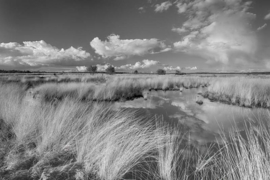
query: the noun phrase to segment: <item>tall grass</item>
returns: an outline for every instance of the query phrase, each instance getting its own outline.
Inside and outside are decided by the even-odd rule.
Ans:
[[[133,99],[137,97],[143,97],[145,91],[154,90],[178,90],[183,87],[188,88],[197,88],[203,86],[207,86],[209,82],[209,79],[204,79],[171,77],[167,77],[135,78],[123,77],[115,77],[109,81],[105,83],[97,85],[90,83],[77,83],[57,84],[53,84],[47,83],[34,88],[33,93],[37,95],[40,95],[42,99],[46,99],[50,100],[55,98],[57,99],[61,99],[65,97],[72,97],[76,99],[84,100],[107,101],[113,101],[126,100]]]
[[[107,75],[93,74],[55,74],[57,75],[49,74],[42,74],[38,75],[34,74],[28,75],[14,74],[16,75],[2,76],[1,75],[0,79],[3,82],[10,82],[26,84],[31,87],[46,83],[86,83],[90,82],[98,84],[106,82],[109,79],[113,77]]]
[[[24,159],[28,156],[34,156],[39,161],[43,162],[45,158],[64,152],[72,154],[77,158],[76,162],[83,164],[86,174],[93,174],[101,179],[115,180],[120,179],[125,175],[134,171],[134,175],[138,174],[148,174],[149,176],[158,177],[157,172],[152,174],[144,168],[137,172],[135,167],[141,165],[141,162],[148,164],[147,159],[152,159],[157,149],[157,144],[161,145],[165,140],[165,136],[161,134],[157,134],[159,127],[155,125],[154,120],[143,118],[129,111],[114,111],[111,105],[101,104],[87,104],[67,98],[56,105],[33,99],[27,95],[22,99],[20,111],[15,111],[16,119],[12,121],[13,130],[16,136],[13,149],[6,159],[6,164],[9,169],[17,169],[20,158]],[[19,147],[19,152],[26,152],[23,156],[17,155]],[[11,99],[7,99],[11,104],[16,102]],[[67,160],[61,165],[68,164]],[[5,120],[8,124],[10,120]],[[28,146],[32,143],[32,147]]]
[[[14,122],[18,119],[18,113],[16,112],[20,112],[22,105],[21,107],[22,100],[24,97],[26,93],[23,88],[23,87],[18,84],[14,83],[7,83],[9,84],[4,83],[0,83],[0,87],[1,91],[0,96],[0,119],[3,119],[9,123],[7,124],[11,124]]]
[[[116,111],[112,103],[83,102],[79,97],[87,96],[110,98],[131,91],[140,92],[144,89],[170,87],[174,83],[179,86],[185,83],[192,85],[208,83],[208,79],[200,82],[196,80],[160,79],[130,79],[121,77],[116,79],[111,83],[101,84],[101,88],[94,84],[57,84],[46,84],[33,89],[34,93],[38,92],[48,91],[53,95],[58,93],[63,95],[62,100],[55,103],[44,101],[40,98],[33,98],[31,93],[27,92],[17,84],[0,84],[0,114],[5,123],[11,126],[16,137],[12,141],[11,148],[4,159],[4,166],[9,169],[8,173],[24,170],[29,174],[30,179],[39,178],[47,172],[58,171],[63,174],[72,175],[70,165],[77,168],[73,173],[83,172],[83,179],[89,179],[93,177],[102,180],[137,179],[145,180],[149,179],[153,180],[204,179],[268,179],[270,175],[270,144],[269,123],[260,119],[254,119],[255,125],[247,123],[244,131],[236,128],[228,135],[223,133],[223,144],[214,144],[207,146],[206,152],[201,151],[190,143],[188,132],[184,131],[184,125],[177,122],[166,122],[158,117],[143,117],[135,112],[127,110]]]
[[[270,107],[270,81],[269,79],[249,78],[239,78],[235,77],[233,78],[224,78],[220,79],[212,80],[205,96],[210,98],[213,99],[219,100],[230,103],[237,104],[243,106],[249,106]]]

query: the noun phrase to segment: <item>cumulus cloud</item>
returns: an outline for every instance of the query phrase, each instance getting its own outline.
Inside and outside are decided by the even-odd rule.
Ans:
[[[91,47],[95,50],[96,53],[100,55],[104,58],[109,58],[113,57],[115,61],[116,60],[122,60],[136,55],[141,56],[147,54],[153,54],[161,51],[167,48],[165,44],[154,38],[150,39],[127,39],[121,40],[119,35],[111,34],[113,35],[108,36],[108,40],[102,41],[97,37],[93,39],[90,43]]]
[[[154,60],[150,60],[146,59],[146,60],[141,61],[143,62],[136,62],[134,65],[130,64],[123,65],[119,67],[116,67],[116,69],[141,69],[148,68],[152,66],[156,65],[160,62]]]
[[[99,72],[102,72],[106,70],[109,66],[112,66],[116,68],[116,67],[108,63],[106,64],[101,65],[103,64],[96,64],[97,68],[98,73]],[[87,71],[87,67],[85,66],[76,66],[76,69],[80,72],[86,72]]]
[[[270,20],[270,13],[266,15],[264,19],[266,20]]]
[[[79,72],[83,72],[87,71],[87,67],[85,66],[76,66],[76,68]]]
[[[169,6],[172,6],[172,3],[169,1],[165,1],[167,2],[164,2],[160,4],[156,4],[155,7],[155,12],[162,12],[167,10],[171,7]]]
[[[178,33],[179,34],[183,34],[181,33],[187,32],[187,29],[183,28],[184,27],[180,28],[174,28],[176,27],[172,28],[172,31]]]
[[[181,71],[181,67],[179,66],[175,67],[171,66],[167,66],[163,68],[164,70],[169,71],[173,71],[177,70]]]
[[[114,67],[113,65],[107,63],[107,64],[102,65],[100,64],[95,65],[97,66],[97,71],[101,72],[106,70],[109,66],[113,66]]]
[[[195,70],[199,69],[195,66],[193,67],[185,67],[185,69],[190,70]]]
[[[193,0],[189,1],[181,0],[176,4],[179,13],[183,13],[187,16],[187,20],[183,24],[180,31],[189,31],[188,35],[184,36],[181,41],[173,43],[176,50],[190,54],[197,55],[206,59],[210,62],[217,62],[226,65],[230,65],[235,62],[240,62],[239,59],[246,61],[252,56],[253,56],[257,49],[257,39],[256,34],[249,23],[255,19],[256,15],[249,12],[248,11],[252,2],[239,0]]]
[[[40,41],[27,41],[20,44],[15,42],[5,43],[0,43],[0,64],[8,66],[12,66],[21,67],[19,66],[28,67],[37,67],[55,65],[67,64],[76,62],[84,60],[90,56],[90,54],[81,48],[77,48],[71,47],[67,49],[59,49],[51,45],[46,43],[46,42],[42,40]]]
[[[260,31],[266,27],[267,27],[267,26],[266,22],[265,24],[257,28],[257,31]]]

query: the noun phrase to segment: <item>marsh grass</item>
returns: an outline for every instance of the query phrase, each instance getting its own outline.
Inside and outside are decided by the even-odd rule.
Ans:
[[[33,93],[40,96],[43,99],[50,101],[55,98],[58,99],[62,99],[65,97],[72,97],[76,99],[82,100],[95,101],[114,101],[129,100],[140,97],[144,97],[145,91],[157,90],[161,90],[165,91],[170,90],[179,90],[183,88],[195,88],[204,87],[208,85],[210,79],[181,78],[168,76],[164,78],[159,77],[155,77],[143,78],[137,77],[137,78],[125,76],[121,77],[117,76],[112,78],[108,82],[101,84],[97,85],[92,83],[63,83],[61,84],[49,83],[41,85],[33,89]]]
[[[110,80],[111,76],[100,74],[95,75],[91,74],[61,74],[55,75],[51,74],[31,75],[23,75],[17,74],[19,75],[0,76],[1,83],[2,82],[10,83],[11,82],[16,83],[20,83],[27,86],[26,87],[26,88],[30,88],[43,84],[48,83],[52,83],[56,84],[61,83],[93,83],[98,84],[105,83],[109,78]]]
[[[270,163],[269,154],[270,141],[269,130],[267,126],[266,127],[262,125],[264,123],[259,123],[259,125],[255,127],[250,126],[247,122],[245,129],[241,130],[235,128],[231,131],[229,136],[223,136],[224,145],[220,147],[218,153],[216,153],[210,158],[212,158],[202,169],[203,175],[208,179],[228,179],[232,180],[237,179],[245,179],[249,180],[258,179],[268,179],[270,175],[269,167]]]
[[[233,128],[229,134],[222,134],[222,143],[208,145],[206,151],[202,152],[189,143],[189,134],[183,130],[184,126],[176,122],[164,122],[161,117],[143,117],[135,112],[128,110],[114,110],[113,103],[91,102],[82,101],[83,97],[110,99],[124,95],[129,97],[129,94],[140,93],[144,90],[155,89],[163,89],[184,87],[198,87],[209,83],[209,79],[203,79],[199,81],[195,79],[153,78],[147,79],[123,77],[116,77],[112,82],[104,83],[99,86],[93,83],[45,84],[34,88],[32,93],[26,91],[16,83],[0,84],[0,115],[6,126],[11,128],[15,137],[11,139],[8,146],[0,145],[0,150],[6,153],[0,153],[2,162],[0,169],[0,175],[7,179],[20,172],[24,172],[26,177],[33,179],[45,178],[74,179],[78,176],[82,179],[114,180],[125,179],[157,180],[226,179],[268,179],[270,175],[270,145],[269,122],[258,119],[247,122],[244,130]],[[48,101],[43,101],[42,97],[32,98],[34,92],[39,92],[39,96],[46,93]],[[56,103],[51,103],[53,95],[62,96],[61,100]]]
[[[231,78],[224,78],[213,80],[211,81],[210,86],[208,86],[207,92],[204,96],[214,100],[217,100],[222,101],[228,103],[236,104],[242,106],[253,107],[251,106],[264,107],[270,107],[270,80],[268,79],[256,78],[244,78],[235,77]]]

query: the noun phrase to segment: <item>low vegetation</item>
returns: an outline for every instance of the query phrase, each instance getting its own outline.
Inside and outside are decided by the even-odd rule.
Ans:
[[[241,106],[250,107],[259,107],[270,108],[270,79],[254,78],[244,78],[234,77],[232,78],[221,78],[213,79],[210,84],[205,95],[203,96],[215,101],[220,101],[226,103],[233,104]]]
[[[167,78],[157,77],[142,78],[138,77],[136,78],[132,77],[120,77],[111,78],[108,82],[101,84],[97,85],[93,83],[61,83],[63,84],[48,83],[41,85],[33,89],[33,94],[35,97],[38,96],[45,100],[50,101],[54,99],[62,99],[65,97],[70,97],[81,100],[86,101],[122,101],[129,100],[140,97],[144,97],[146,91],[159,90],[179,90],[182,88],[192,88],[207,87],[209,79],[203,79],[187,78],[165,77]]]
[[[183,88],[198,88],[207,87],[207,93],[225,94],[230,97],[249,98],[251,102],[263,101],[268,103],[268,80],[259,80],[242,78],[236,79],[222,79],[166,76],[158,77],[136,75],[132,76],[125,76],[103,77],[94,76],[86,76],[92,81],[86,81],[53,83],[49,81],[34,85],[29,88],[29,83],[17,82],[0,82],[0,179],[46,179],[117,180],[121,179],[158,180],[166,180],[221,179],[268,179],[270,175],[270,144],[269,123],[258,119],[248,120],[244,129],[234,129],[228,134],[221,134],[223,142],[209,144],[203,152],[189,142],[189,134],[184,124],[177,122],[166,122],[160,117],[149,117],[127,109],[116,109],[113,103],[105,101],[125,100],[144,95],[144,91],[155,90],[179,90]],[[96,80],[98,78],[104,78],[104,81]]]

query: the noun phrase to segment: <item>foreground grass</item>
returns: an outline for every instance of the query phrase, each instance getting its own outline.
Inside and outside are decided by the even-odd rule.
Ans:
[[[151,119],[143,118],[129,111],[114,111],[111,105],[99,104],[85,104],[81,102],[69,99],[65,99],[56,105],[48,103],[41,103],[27,96],[27,94],[21,99],[20,86],[13,85],[9,87],[7,86],[0,91],[6,91],[11,92],[9,88],[16,89],[9,100],[1,95],[1,103],[5,101],[5,105],[11,106],[17,104],[16,111],[12,111],[12,114],[7,113],[2,117],[6,126],[10,126],[14,135],[7,140],[3,140],[8,148],[3,156],[4,162],[2,166],[2,177],[7,178],[22,178],[37,179],[45,176],[50,179],[57,177],[61,179],[78,177],[82,179],[102,179],[111,180],[131,178],[142,179],[161,179],[172,176],[167,172],[162,168],[170,168],[171,159],[162,158],[161,153],[165,156],[172,156],[166,150],[165,146],[169,145],[174,152],[175,145],[167,143],[173,136],[182,138],[182,132],[177,129],[173,129],[174,134],[168,132],[158,123],[160,119]],[[1,105],[1,114],[5,111]],[[158,163],[161,158],[163,163]]]

